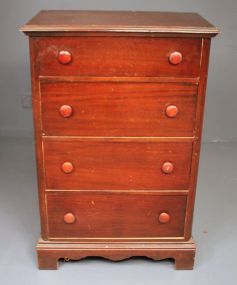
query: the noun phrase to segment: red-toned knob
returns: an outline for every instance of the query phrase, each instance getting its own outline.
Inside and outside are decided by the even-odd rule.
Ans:
[[[172,64],[176,65],[182,62],[182,54],[180,52],[174,51],[176,52],[172,52],[169,56],[169,62]]]
[[[60,51],[58,54],[58,61],[62,64],[67,64],[71,62],[72,58],[72,56],[70,52],[66,51]]]
[[[170,220],[170,215],[168,213],[164,212],[162,212],[161,214],[160,212],[159,218],[159,222],[162,223],[168,223]]]
[[[60,113],[62,117],[66,118],[71,116],[73,111],[71,106],[67,105],[62,105],[59,110]]]
[[[174,166],[171,162],[166,162],[165,163],[164,162],[162,166],[162,170],[165,174],[169,174],[173,172]]]
[[[70,224],[74,223],[76,219],[75,215],[71,213],[68,213],[64,215],[63,219],[65,223]]]
[[[178,113],[178,110],[177,106],[171,105],[167,107],[165,112],[166,112],[167,117],[172,118],[176,117]]]
[[[67,174],[72,172],[74,168],[73,164],[70,162],[64,162],[61,167],[63,172]]]

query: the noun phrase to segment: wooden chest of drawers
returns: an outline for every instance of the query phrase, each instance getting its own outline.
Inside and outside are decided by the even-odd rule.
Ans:
[[[188,13],[133,12],[46,11],[42,11],[20,29],[29,36],[30,46],[33,102],[41,220],[41,237],[37,246],[39,269],[56,269],[59,259],[79,259],[89,256],[100,256],[114,260],[119,260],[134,256],[145,256],[158,260],[173,257],[177,269],[193,269],[195,246],[191,232],[201,135],[210,42],[211,38],[218,33],[217,29],[197,14]]]

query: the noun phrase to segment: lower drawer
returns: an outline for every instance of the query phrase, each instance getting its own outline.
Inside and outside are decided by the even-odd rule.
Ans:
[[[99,193],[94,191],[86,192],[47,192],[47,214],[48,220],[49,238],[57,238],[61,239],[74,238],[143,238],[169,238],[177,237],[182,238],[184,235],[185,215],[186,211],[187,197],[185,194],[163,195],[158,192],[154,194],[141,192],[134,193],[102,192]]]
[[[192,142],[162,142],[140,141],[135,142],[117,141],[85,141],[53,140],[44,142],[44,157],[46,184],[46,188],[51,189],[76,190],[152,190],[162,189],[183,190],[189,189],[189,185],[192,151]]]

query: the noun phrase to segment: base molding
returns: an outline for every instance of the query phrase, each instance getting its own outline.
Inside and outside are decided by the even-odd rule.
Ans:
[[[38,263],[39,269],[58,269],[58,261],[62,258],[67,261],[70,260],[79,260],[91,256],[96,257],[102,257],[114,261],[118,261],[135,256],[144,256],[153,259],[153,260],[174,259],[176,269],[193,269],[196,247],[193,238],[185,242],[114,242],[104,243],[106,242],[86,243],[72,243],[45,241],[40,239],[36,247],[38,256]]]

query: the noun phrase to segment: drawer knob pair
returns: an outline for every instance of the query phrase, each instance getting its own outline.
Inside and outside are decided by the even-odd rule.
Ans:
[[[74,223],[76,219],[75,215],[72,213],[68,213],[64,215],[63,219],[65,223],[70,224]]]
[[[168,174],[172,173],[174,169],[174,165],[170,162],[167,162],[163,163],[162,167],[162,171],[166,174]],[[61,167],[62,171],[67,174],[72,172],[74,169],[74,167],[72,163],[70,162],[64,162]]]
[[[58,60],[60,63],[65,65],[70,63],[72,60],[72,56],[70,52],[66,51],[62,50],[64,51],[60,51],[58,54]]]
[[[58,61],[62,64],[69,64],[72,60],[72,54],[70,52],[63,50],[58,53]],[[180,52],[176,51],[170,53],[169,58],[169,62],[174,65],[176,65],[182,62],[182,54]]]
[[[62,117],[67,118],[72,116],[73,110],[71,106],[69,105],[62,105],[59,110],[60,113]],[[178,113],[178,109],[177,106],[173,105],[171,105],[167,107],[165,111],[167,116],[168,117],[172,118],[176,117]]]
[[[69,105],[62,105],[59,110],[60,113],[62,117],[67,118],[67,117],[71,117],[71,116],[73,112],[73,110],[71,106]],[[166,109],[165,111],[167,116],[171,118],[172,118],[176,117],[178,113],[178,109],[177,106],[173,105],[169,105]]]
[[[182,62],[183,56],[182,58],[182,53],[181,53],[177,51],[170,53],[169,58],[169,62],[174,65],[176,65]]]
[[[74,214],[72,213],[68,213],[64,215],[63,219],[65,223],[70,224],[74,223],[76,220],[76,218]],[[170,215],[168,213],[164,212],[162,212],[161,214],[160,212],[159,219],[158,217],[160,223],[168,223],[170,220]]]

